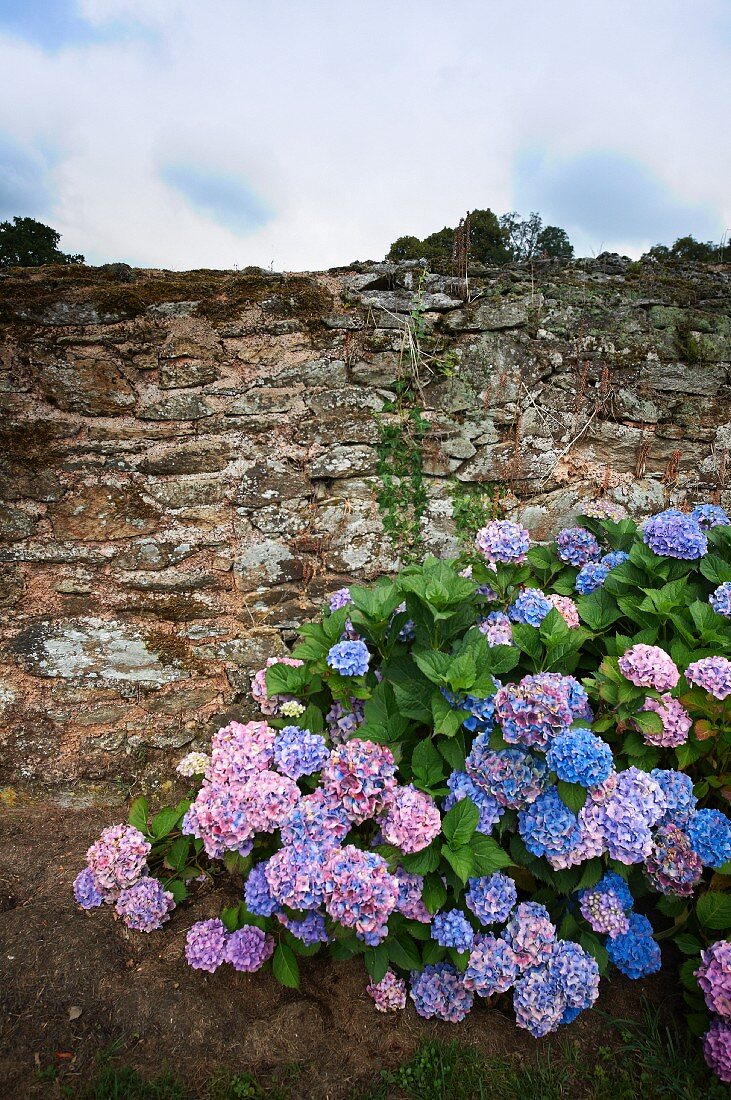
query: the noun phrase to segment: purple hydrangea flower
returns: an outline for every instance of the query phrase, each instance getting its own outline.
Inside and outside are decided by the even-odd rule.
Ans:
[[[566,1007],[566,1001],[556,979],[550,972],[548,967],[539,967],[530,971],[517,980],[514,987],[513,1002],[517,1026],[526,1029],[536,1038],[542,1037],[557,1029],[560,1024]]]
[[[611,962],[626,976],[634,980],[641,978],[658,971],[661,967],[661,958],[660,947],[653,938],[650,922],[644,915],[633,913],[629,917],[630,929],[626,932],[606,941],[606,948]]]
[[[685,677],[688,682],[700,687],[719,700],[725,700],[731,693],[731,661],[721,656],[703,658],[690,664],[686,670]]]
[[[396,846],[406,853],[414,853],[426,848],[441,831],[441,816],[431,796],[410,786],[397,786],[390,794],[386,803],[386,815],[381,824],[381,829],[384,840],[388,843]]]
[[[362,640],[342,641],[331,647],[326,658],[328,666],[344,676],[364,676],[368,670],[370,655],[366,644]]]
[[[578,838],[578,825],[576,815],[566,807],[559,795],[556,787],[550,787],[543,793],[528,807],[519,811],[519,831],[528,850],[536,856],[558,856],[570,849]]]
[[[279,906],[286,906],[295,910],[313,910],[319,908],[324,899],[325,889],[325,865],[326,853],[318,846],[310,842],[306,842],[293,845],[286,845],[273,854],[265,863],[265,874],[270,893]]]
[[[381,1012],[394,1012],[405,1008],[407,996],[407,986],[405,981],[397,976],[392,970],[388,969],[385,975],[378,983],[369,982],[365,989],[375,1002],[376,1009]]]
[[[518,905],[500,936],[512,947],[519,970],[524,971],[538,966],[550,959],[556,939],[556,928],[550,920],[549,913],[543,905],[532,902],[523,902]]]
[[[666,810],[662,818],[657,822],[662,825],[673,823],[684,827],[697,804],[697,800],[693,792],[693,779],[687,774],[673,770],[653,769],[650,773],[651,778],[660,786],[666,801]]]
[[[114,892],[132,885],[140,878],[146,866],[146,861],[151,845],[142,832],[132,826],[122,824],[104,828],[98,840],[87,850],[87,861],[97,886],[103,893]]]
[[[675,509],[669,509],[654,516],[647,520],[643,533],[644,541],[656,555],[688,560],[697,560],[707,553],[708,546],[707,539],[697,519],[690,515],[686,515]]]
[[[295,845],[310,842],[324,849],[331,849],[339,845],[350,829],[351,823],[346,811],[331,791],[318,787],[315,791],[301,798],[294,806],[280,824],[280,834],[283,843]]]
[[[330,917],[346,927],[352,927],[369,946],[377,946],[388,934],[387,921],[397,903],[399,894],[397,881],[389,872],[385,861],[378,853],[364,851],[352,845],[348,845],[331,853],[325,865],[325,906]]]
[[[612,501],[606,498],[601,498],[596,500],[583,503],[580,510],[581,514],[588,517],[603,520],[609,519],[614,522],[620,522],[626,515],[626,510]]]
[[[477,807],[479,814],[477,831],[485,835],[490,835],[494,826],[505,810],[496,799],[482,788],[464,772],[454,770],[446,780],[451,793],[444,799],[443,808],[446,812],[459,801],[466,797],[470,799]]]
[[[701,953],[701,965],[695,973],[709,1010],[724,1019],[731,1020],[731,943],[724,941],[716,941]]]
[[[731,1025],[719,1018],[715,1018],[712,1022],[709,1029],[703,1037],[705,1060],[710,1069],[725,1083],[731,1083]]]
[[[508,616],[513,622],[538,627],[552,609],[552,605],[541,590],[532,588],[524,588],[508,608]]]
[[[706,530],[718,526],[726,526],[731,524],[729,517],[723,508],[717,505],[711,504],[703,504],[695,507],[691,513],[692,519],[693,517],[702,529]]]
[[[351,697],[347,708],[341,701],[334,701],[325,718],[332,743],[339,744],[350,739],[365,719],[363,701]]]
[[[246,925],[228,935],[224,951],[224,960],[232,965],[237,971],[251,973],[260,969],[272,955],[274,950],[274,941],[273,937],[254,925]]]
[[[329,608],[332,613],[353,603],[349,587],[344,587],[337,590],[330,596],[329,603]]]
[[[493,611],[479,621],[478,626],[479,630],[486,638],[489,646],[506,645],[512,645],[512,628],[509,617],[503,612]]]
[[[432,965],[428,965],[420,972],[411,974],[411,998],[419,1015],[428,1019],[435,1017],[446,1022],[460,1023],[466,1016],[472,1007],[474,996],[472,992],[466,988],[456,968],[444,961]]]
[[[329,942],[330,938],[328,934],[324,917],[322,913],[313,911],[307,912],[306,916],[300,919],[292,918],[282,911],[277,913],[277,919],[294,936],[308,946],[316,944]]]
[[[702,874],[702,861],[691,846],[690,838],[675,823],[659,827],[654,835],[652,849],[645,863],[645,869],[649,880],[655,889],[664,894],[690,897]]]
[[[76,902],[83,908],[87,910],[103,905],[104,898],[98,887],[93,873],[90,868],[86,867],[77,876],[73,884],[73,891]]]
[[[267,860],[254,865],[249,872],[244,888],[244,899],[249,912],[255,915],[267,917],[271,916],[277,908],[277,901],[272,897],[266,877]]]
[[[718,614],[731,619],[731,581],[727,581],[718,586],[709,596],[709,602],[714,611]]]
[[[459,909],[453,909],[438,913],[433,918],[431,929],[431,938],[444,947],[452,947],[459,951],[466,951],[470,950],[474,941],[474,931],[464,915]]]
[[[688,712],[679,701],[673,698],[669,693],[664,693],[661,701],[648,697],[642,707],[643,711],[653,711],[660,716],[662,723],[662,729],[658,734],[642,730],[642,736],[646,743],[659,747],[675,747],[686,742],[692,725],[692,720]]]
[[[468,964],[463,977],[463,983],[467,989],[483,997],[488,997],[495,993],[504,993],[513,985],[520,972],[516,957],[509,943],[504,939],[488,935],[477,935],[471,951]]]
[[[465,901],[467,906],[475,915],[481,924],[486,926],[506,921],[517,901],[517,891],[515,883],[512,878],[498,872],[487,876],[469,879]]]
[[[163,923],[169,919],[169,914],[175,907],[173,894],[165,889],[156,878],[149,877],[141,879],[130,887],[123,889],[117,900],[115,908],[125,925],[132,930],[148,933],[161,928]]]
[[[612,871],[607,871],[602,878],[592,889],[596,891],[615,894],[619,899],[625,911],[633,909],[634,899],[626,882],[620,875]]]
[[[518,684],[508,684],[500,688],[495,696],[496,716],[501,725],[504,741],[542,749],[559,733],[569,728],[574,720],[576,707],[579,703],[579,695],[583,706],[587,694],[574,678],[555,673],[540,673],[523,677]],[[578,696],[574,688],[580,688]]]
[[[394,756],[388,747],[358,739],[352,739],[333,750],[321,774],[321,781],[326,792],[339,802],[353,823],[360,824],[384,811],[391,793],[396,787]]]
[[[424,884],[424,877],[406,872],[402,867],[398,867],[394,873],[394,877],[396,881],[398,890],[398,898],[396,906],[396,910],[408,918],[422,923],[431,924],[432,917],[422,899],[422,895]]]
[[[712,809],[703,809],[693,813],[689,818],[686,828],[691,844],[704,866],[719,868],[731,859],[731,821],[720,811]]]
[[[607,935],[612,938],[629,931],[629,921],[625,913],[622,901],[614,890],[608,890],[604,891],[593,888],[582,891],[580,895],[580,911],[594,931]]]
[[[185,952],[187,961],[192,968],[205,970],[212,973],[224,962],[227,935],[225,927],[220,919],[216,918],[208,920],[197,922],[187,932]]]
[[[680,677],[679,671],[669,655],[664,650],[657,646],[639,643],[629,648],[619,659],[618,663],[621,674],[637,687],[653,688],[661,692],[665,692],[675,687]]]
[[[329,751],[323,737],[293,725],[285,727],[281,730],[274,743],[274,764],[283,774],[294,780],[318,771],[329,758]]]
[[[610,567],[605,562],[589,562],[580,569],[575,580],[575,588],[578,593],[582,595],[586,595],[592,593],[603,585],[610,571]]]
[[[599,992],[599,968],[595,958],[574,941],[558,941],[554,946],[552,954],[547,964],[548,974],[557,984],[568,1006],[581,1011],[588,1009],[597,1000]]]
[[[561,530],[556,538],[556,546],[559,559],[566,564],[576,567],[582,567],[591,561],[595,561],[601,556],[601,549],[597,540],[591,532],[584,528],[578,526]]]
[[[494,520],[477,532],[475,543],[476,547],[490,563],[520,563],[526,560],[527,552],[530,546],[530,537],[528,531],[520,525],[507,520]]]
[[[535,801],[545,787],[548,771],[545,760],[519,749],[492,751],[478,746],[479,737],[475,742],[466,762],[467,774],[502,807],[519,809]]]
[[[587,728],[573,728],[558,735],[550,744],[546,757],[547,764],[561,780],[587,787],[595,786],[607,779],[614,769],[613,756],[609,745]]]

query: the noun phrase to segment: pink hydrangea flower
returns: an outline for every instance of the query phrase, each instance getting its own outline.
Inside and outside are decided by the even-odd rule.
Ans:
[[[244,724],[233,721],[225,727],[219,729],[212,739],[211,760],[207,776],[213,782],[244,782],[253,775],[268,768],[272,764],[274,756],[274,745],[278,730],[270,728],[266,722],[251,722]]]
[[[680,673],[669,655],[661,647],[638,643],[630,648],[620,657],[618,662],[620,671],[630,682],[639,687],[650,687],[662,692],[670,690],[678,683]]]
[[[381,831],[385,841],[398,847],[405,853],[417,852],[427,847],[439,833],[441,828],[441,817],[433,798],[429,795],[416,789],[412,786],[396,787],[387,800],[387,814],[382,822]]]
[[[704,1054],[706,1062],[713,1072],[725,1083],[731,1083],[731,1025],[716,1017],[704,1037]]]
[[[357,934],[370,946],[377,946],[388,934],[387,922],[398,901],[398,885],[396,880],[389,872],[385,860],[376,853],[362,850],[351,844],[330,853],[324,871],[325,907],[331,918],[346,927],[354,928]]]
[[[692,725],[692,719],[687,711],[680,702],[672,697],[669,693],[665,693],[662,698],[662,702],[650,697],[645,700],[642,710],[656,712],[660,717],[664,727],[660,733],[653,733],[642,731],[643,740],[648,744],[660,747],[675,747],[686,742]]]
[[[381,1012],[395,1012],[405,1008],[407,995],[407,989],[406,982],[395,974],[392,970],[388,969],[383,978],[378,983],[370,982],[365,989],[374,1001],[376,1009]]]
[[[715,656],[701,659],[689,665],[685,674],[687,681],[702,688],[719,700],[724,700],[731,692],[731,661],[721,656]]]
[[[142,832],[130,825],[120,824],[104,828],[98,840],[87,850],[87,861],[97,885],[110,901],[118,891],[135,883],[143,873],[151,846]]]
[[[394,757],[389,748],[368,741],[355,738],[333,749],[328,762],[320,773],[323,787],[339,801],[352,821],[359,824],[381,813],[387,804],[388,797],[396,786]]]
[[[579,615],[574,600],[569,597],[559,595],[551,593],[546,595],[546,600],[559,612],[569,628],[578,628],[580,625]]]
[[[731,1020],[731,943],[724,941],[717,941],[701,953],[701,965],[695,973],[709,1009],[725,1019]]]
[[[281,824],[298,801],[301,795],[296,783],[287,777],[270,770],[259,772],[241,787],[241,794],[246,803],[246,811],[251,832],[273,832]]]

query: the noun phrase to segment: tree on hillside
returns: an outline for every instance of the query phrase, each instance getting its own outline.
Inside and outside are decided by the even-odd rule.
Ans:
[[[572,259],[574,251],[565,230],[555,226],[544,226],[541,217],[536,211],[523,220],[517,212],[513,211],[501,216],[500,224],[511,259],[518,261],[536,259],[544,256],[563,259]]]
[[[471,211],[469,218],[469,261],[491,265],[548,256],[564,259],[573,258],[573,250],[565,230],[555,226],[545,226],[537,212],[523,220],[517,212],[507,213],[498,218],[490,208]],[[454,249],[455,228],[445,227],[421,240],[414,236],[402,236],[392,243],[386,258],[393,261],[426,259],[430,264],[447,265],[451,263]]]
[[[73,255],[62,253],[58,248],[61,234],[48,226],[31,218],[14,217],[12,221],[0,222],[0,267],[21,266],[38,266],[46,264],[83,264],[85,258],[81,255]]]
[[[724,249],[723,242],[716,244],[710,241],[704,242],[698,241],[691,235],[678,238],[671,247],[659,244],[652,247],[646,255],[651,258],[658,260],[669,260],[699,262],[703,263],[722,262],[724,257]]]

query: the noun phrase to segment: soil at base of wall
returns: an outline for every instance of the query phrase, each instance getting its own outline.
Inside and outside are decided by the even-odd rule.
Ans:
[[[223,1066],[268,1075],[299,1066],[297,1096],[322,1100],[344,1100],[357,1088],[371,1084],[381,1068],[395,1068],[426,1038],[459,1039],[492,1054],[534,1055],[536,1041],[515,1027],[509,1007],[488,1009],[480,1003],[460,1027],[420,1020],[411,1005],[395,1017],[380,1016],[366,993],[362,963],[313,958],[303,960],[301,990],[281,988],[270,973],[245,976],[225,966],[213,976],[189,969],[183,958],[184,935],[193,921],[216,915],[231,898],[231,886],[206,890],[194,905],[177,908],[164,931],[147,935],[128,933],[107,908],[85,914],[75,906],[70,885],[84,862],[85,850],[109,819],[109,811],[70,812],[43,803],[0,812],[0,999],[4,1014],[0,1026],[0,1097],[9,1100],[62,1094],[39,1084],[39,1070],[55,1066],[58,1082],[73,1085],[87,1080],[102,1053],[116,1047],[125,1063],[150,1076],[167,1067],[194,1089]],[[568,1039],[580,1045],[582,1056],[593,1060],[597,1047],[617,1041],[607,1017],[641,1017],[643,997],[672,1013],[676,989],[670,966],[661,974],[637,984],[616,976],[603,982],[599,1008],[584,1014],[570,1028],[539,1042],[545,1052]]]

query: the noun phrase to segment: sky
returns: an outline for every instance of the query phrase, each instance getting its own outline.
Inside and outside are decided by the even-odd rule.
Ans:
[[[137,266],[178,269],[259,266],[287,271],[314,270],[384,256],[392,240],[407,233],[423,237],[477,208],[541,214],[545,222],[565,227],[579,256],[614,250],[636,257],[653,244],[688,234],[717,241],[731,225],[731,0],[0,0],[0,219],[29,215],[61,231],[61,247],[94,263],[125,261]]]

